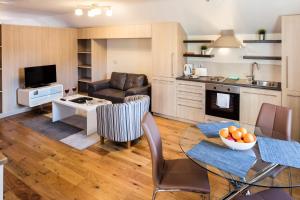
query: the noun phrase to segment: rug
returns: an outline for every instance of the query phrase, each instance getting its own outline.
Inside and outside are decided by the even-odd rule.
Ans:
[[[92,145],[96,144],[100,139],[97,133],[87,136],[85,132],[85,127],[86,125],[84,117],[77,115],[67,118],[61,121],[56,122],[52,122],[52,113],[45,113],[41,114],[37,113],[30,113],[30,116],[19,116],[16,120],[24,126],[33,130],[51,139],[59,141],[72,147],[79,150],[83,150],[87,148]]]

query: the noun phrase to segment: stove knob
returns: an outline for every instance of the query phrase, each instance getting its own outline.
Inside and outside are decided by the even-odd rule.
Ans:
[[[215,90],[218,88],[214,87]]]
[[[230,88],[226,89],[229,91],[230,91]]]

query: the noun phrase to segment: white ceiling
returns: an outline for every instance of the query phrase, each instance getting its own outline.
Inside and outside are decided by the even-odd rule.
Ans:
[[[110,0],[106,1],[94,0],[0,0],[0,21],[5,23],[13,20],[5,20],[10,13],[18,13],[24,21],[24,17],[40,19],[45,16],[42,25],[50,25],[54,21],[58,24],[74,27],[87,27],[105,25],[138,24],[148,22],[171,21],[177,21],[181,23],[185,29],[190,35],[209,34],[218,34],[221,29],[234,29],[238,33],[255,33],[257,29],[264,28],[271,32],[280,32],[280,15],[300,14],[300,0],[211,0],[208,2],[205,0]],[[76,7],[91,4],[90,3],[99,2],[104,5],[113,5],[113,17],[108,17],[104,15],[91,18],[84,16],[80,17],[74,16],[73,11]],[[14,23],[18,23],[18,18],[14,17]],[[26,19],[30,21],[36,19]]]

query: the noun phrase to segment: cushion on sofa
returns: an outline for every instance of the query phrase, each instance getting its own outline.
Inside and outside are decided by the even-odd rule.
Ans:
[[[124,88],[125,91],[132,88],[141,87],[144,85],[145,79],[145,75],[141,74],[128,74],[127,77]]]
[[[124,90],[124,86],[126,81],[127,75],[128,74],[124,73],[113,72],[111,76],[110,85],[110,87],[115,89]]]
[[[105,89],[97,91],[93,93],[93,97],[97,98],[104,99],[111,101],[114,103],[122,103],[124,101],[125,95],[125,91],[109,88],[111,89]]]

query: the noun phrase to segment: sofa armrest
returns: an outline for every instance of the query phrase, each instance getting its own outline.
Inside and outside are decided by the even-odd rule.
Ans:
[[[151,86],[149,85],[146,86],[133,88],[129,89],[125,92],[125,96],[140,95],[146,95],[150,96],[150,92]]]
[[[92,94],[92,93],[97,91],[100,90],[104,89],[109,88],[110,84],[110,79],[106,80],[104,80],[91,83],[89,83],[88,88],[88,94]]]

